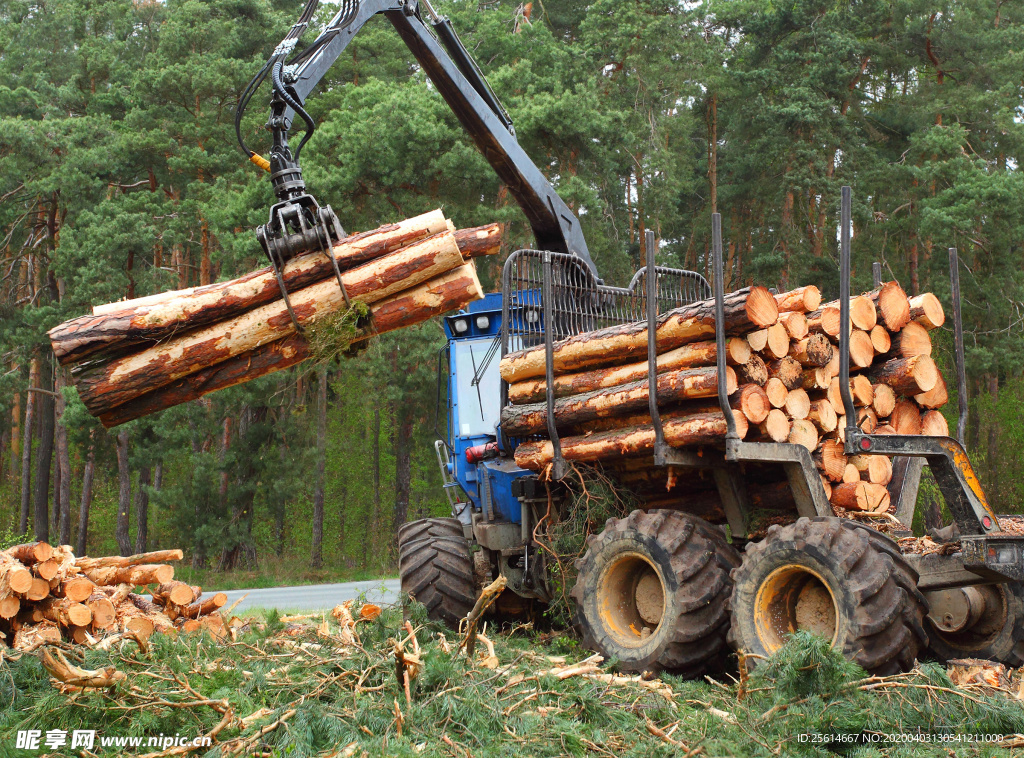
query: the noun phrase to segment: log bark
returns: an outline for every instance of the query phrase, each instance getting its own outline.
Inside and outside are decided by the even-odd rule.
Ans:
[[[155,601],[159,604],[164,604],[169,602],[179,606],[185,606],[190,604],[196,600],[196,596],[192,587],[184,582],[177,581],[173,581],[166,584],[162,584],[155,588],[151,589],[151,593]]]
[[[642,380],[625,385],[560,399],[555,402],[554,419],[559,426],[571,426],[604,417],[628,414],[649,407],[648,381]],[[657,391],[659,405],[686,399],[712,397],[717,395],[717,368],[697,368],[668,372],[658,376]],[[508,406],[501,410],[502,429],[507,434],[515,436],[527,436],[544,432],[546,428],[547,404],[535,403],[526,405]],[[728,395],[736,391],[737,383],[735,372],[728,366],[726,380]]]
[[[126,302],[97,306],[90,315],[71,320],[54,328],[49,334],[54,351],[62,364],[76,362],[113,346],[119,350],[167,338],[183,328],[192,329],[233,318],[247,311],[281,299],[280,289],[272,268],[269,266],[232,281],[165,293]],[[437,210],[402,222],[381,227],[374,231],[351,236],[335,247],[333,253],[343,271],[384,256],[435,235],[450,234],[443,213]],[[294,258],[282,267],[282,276],[290,294],[329,278],[334,281],[334,272],[328,255],[320,252]]]
[[[875,307],[878,322],[891,332],[895,332],[903,328],[910,320],[910,305],[906,294],[897,282],[887,282],[864,296],[872,301]]]
[[[936,409],[945,405],[949,400],[947,385],[944,378],[941,373],[936,368],[937,379],[933,388],[925,392],[919,393],[914,396],[915,400],[923,407],[929,409]]]
[[[930,330],[940,327],[944,324],[945,318],[943,306],[936,296],[931,293],[925,293],[909,299],[909,318]]]
[[[920,355],[930,356],[932,351],[932,342],[927,329],[919,323],[911,321],[902,330],[892,335],[888,358],[908,358]]]
[[[501,223],[493,223],[487,225],[454,231],[455,238],[463,258],[468,261],[476,258],[497,255],[500,251],[501,240],[503,227]],[[449,221],[449,230],[452,226]]]
[[[92,611],[88,606],[80,602],[76,602],[68,598],[47,598],[36,605],[46,619],[65,627],[76,626],[85,626],[91,623],[92,617]]]
[[[936,436],[950,436],[948,423],[943,414],[937,410],[930,410],[921,415],[921,434]]]
[[[554,383],[555,398],[559,398],[591,392],[599,389],[619,386],[646,378],[648,373],[648,365],[646,360],[625,365],[570,374],[556,375]],[[685,345],[657,356],[656,365],[659,374],[673,370],[712,366],[716,364],[717,354],[716,343],[712,341],[703,341]],[[546,401],[546,379],[527,379],[508,386],[509,401],[514,404],[532,403]],[[746,341],[740,338],[729,338],[726,345],[727,363],[734,366],[744,365],[751,358],[751,350]]]
[[[821,433],[828,434],[832,432],[836,429],[837,421],[837,416],[834,408],[831,403],[826,399],[818,399],[810,402],[807,418],[810,421],[818,428]]]
[[[878,324],[870,331],[869,335],[875,355],[886,354],[891,348],[891,336],[884,326]]]
[[[33,542],[13,546],[3,551],[26,566],[49,560],[53,555],[53,550],[50,544],[43,542]]]
[[[582,436],[565,437],[561,441],[561,451],[566,460],[579,461],[591,461],[652,452],[655,440],[653,425],[644,425],[636,427]],[[666,421],[663,426],[666,443],[676,447],[722,444],[727,429],[725,420],[720,411],[691,414]],[[520,444],[515,453],[515,462],[523,468],[540,472],[553,461],[553,446],[549,440]],[[735,414],[737,432],[741,439],[746,436],[747,424],[744,415]]]
[[[35,649],[49,642],[59,643],[61,639],[60,629],[54,622],[43,620],[37,623],[24,625],[15,632],[12,643],[13,648],[17,651],[26,651]]]
[[[798,361],[787,356],[777,360],[772,361],[767,364],[769,377],[774,377],[780,379],[787,389],[794,389],[802,384],[803,368]]]
[[[741,385],[730,397],[730,403],[732,408],[742,413],[749,422],[756,425],[762,422],[767,416],[771,408],[769,399],[764,389],[753,383]]]
[[[103,585],[126,584],[132,585],[165,584],[173,580],[174,568],[169,565],[152,564],[139,566],[91,568],[83,571],[87,578],[96,584]]]
[[[207,598],[205,598],[182,609],[181,615],[187,618],[196,618],[207,615],[216,611],[227,603],[227,595],[223,593],[217,593]]]
[[[736,368],[738,380],[742,383],[752,383],[764,386],[769,378],[767,368],[763,360],[757,355],[751,355],[750,359],[744,364]]]
[[[798,361],[803,367],[825,367],[832,360],[833,348],[829,339],[820,333],[791,342],[788,355]]]
[[[788,391],[784,405],[784,409],[787,415],[792,419],[807,419],[810,411],[810,400],[806,391],[798,387]]]
[[[97,558],[91,558],[87,556],[80,557],[74,560],[74,565],[83,571],[93,569],[112,567],[118,567],[122,568],[154,563],[164,563],[174,561],[179,561],[183,559],[183,551],[179,549],[168,549],[126,556],[108,556]]]
[[[560,374],[644,358],[647,350],[647,322],[636,322],[602,329],[571,337],[556,343],[554,351],[554,370]],[[712,337],[715,333],[713,300],[703,300],[667,312],[659,317],[656,335],[658,352],[662,353],[684,344]],[[745,334],[749,331],[770,326],[778,320],[778,310],[774,298],[764,287],[751,287],[725,295],[725,331],[731,335]],[[542,346],[508,354],[502,359],[500,371],[503,379],[510,383],[545,375],[545,351]]]
[[[6,586],[10,592],[25,593],[31,588],[33,577],[31,571],[10,554],[0,552],[0,594],[4,593],[2,587]]]
[[[776,377],[772,377],[764,384],[764,390],[768,399],[771,408],[782,409],[785,405],[789,392],[782,380]]]
[[[795,312],[788,312],[780,313],[779,322],[786,328],[787,332],[792,340],[801,340],[809,334],[807,319],[803,313]]]
[[[841,483],[833,486],[830,501],[834,506],[850,510],[872,513],[882,513],[888,509],[890,502],[890,497],[886,488],[882,485],[859,481],[852,483]]]
[[[820,292],[816,286],[808,285],[788,292],[780,293],[775,296],[780,312],[792,312],[807,313],[818,309],[821,301]]]
[[[308,344],[301,335],[293,334],[212,366],[202,369],[166,386],[139,396],[99,416],[101,422],[107,428],[201,397],[214,391],[239,384],[301,363],[310,356]],[[472,264],[467,264],[452,272],[407,290],[371,306],[375,333],[380,334],[414,325],[461,307],[484,296]],[[373,335],[367,331],[366,339]]]
[[[873,392],[872,407],[879,418],[886,418],[890,416],[896,404],[896,396],[892,388],[885,384],[876,384],[872,385]]]
[[[841,481],[849,459],[845,454],[843,444],[835,439],[827,439],[822,441],[818,450],[814,453],[813,457],[818,468],[832,481],[837,482]]]
[[[883,383],[888,385],[899,395],[915,395],[927,392],[935,387],[938,380],[938,371],[934,361],[928,356],[921,355],[908,358],[894,359],[872,369],[869,374],[873,383]]]

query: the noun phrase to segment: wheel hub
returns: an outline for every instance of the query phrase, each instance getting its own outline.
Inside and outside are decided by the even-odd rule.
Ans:
[[[665,612],[665,587],[660,573],[654,563],[647,557],[639,553],[632,552],[620,555],[604,572],[598,585],[598,606],[601,621],[610,635],[614,636],[620,644],[631,647],[641,646],[657,630]]]
[[[787,636],[801,629],[831,640],[834,646],[838,632],[838,610],[836,600],[831,590],[819,574],[809,568],[798,565],[788,565],[776,569],[764,581],[758,590],[755,605],[755,624],[757,632],[767,650],[772,653],[783,645]]]

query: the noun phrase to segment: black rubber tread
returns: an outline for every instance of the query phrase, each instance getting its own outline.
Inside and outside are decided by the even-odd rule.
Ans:
[[[459,621],[467,616],[473,607],[476,598],[473,563],[468,544],[461,535],[458,539],[447,537],[431,537],[405,543],[399,547],[399,564],[402,593],[403,597],[411,596],[426,607],[429,618],[439,621],[454,629],[458,628]]]
[[[754,609],[757,590],[772,571],[786,565],[799,565],[812,569],[822,577],[836,599],[839,633],[837,644],[846,657],[874,675],[887,675],[911,669],[919,652],[928,646],[928,635],[924,625],[925,601],[916,586],[917,574],[905,561],[895,543],[876,531],[845,519],[824,517],[812,518],[802,517],[790,525],[770,527],[764,540],[748,545],[741,566],[733,572],[732,622],[729,641],[735,649],[765,657],[770,653],[757,634],[754,622]],[[755,665],[758,659],[751,657],[748,662]]]
[[[617,660],[621,669],[628,671],[669,671],[694,678],[723,667],[729,653],[726,641],[729,613],[728,603],[732,590],[730,572],[740,561],[739,553],[729,545],[718,528],[695,516],[672,510],[638,510],[621,519],[609,518],[602,533],[588,537],[588,549],[577,565],[579,576],[571,594],[575,601],[575,625],[585,647]],[[597,607],[600,601],[598,585],[604,569],[619,553],[626,551],[641,553],[658,567],[665,585],[665,619],[645,645],[631,648],[617,641],[602,622]]]
[[[1019,582],[1009,582],[998,586],[1003,598],[1005,613],[1004,625],[988,639],[974,640],[967,636],[945,634],[935,628],[929,620],[930,651],[942,662],[957,658],[978,658],[998,661],[1012,667],[1024,666],[1024,586]]]
[[[448,537],[462,539],[465,535],[462,523],[454,518],[439,518],[435,517],[420,519],[403,524],[399,529],[398,540],[399,545],[428,537]]]

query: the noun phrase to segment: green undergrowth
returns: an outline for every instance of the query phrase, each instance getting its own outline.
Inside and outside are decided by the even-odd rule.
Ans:
[[[106,736],[205,735],[226,721],[206,755],[312,756],[627,756],[944,756],[1009,755],[1005,748],[968,742],[972,735],[1024,733],[1024,711],[1017,700],[954,688],[941,667],[931,665],[899,677],[872,680],[819,639],[801,634],[741,683],[731,678],[692,682],[664,675],[664,685],[577,675],[561,679],[551,673],[588,656],[569,636],[537,636],[527,625],[492,633],[498,668],[483,666],[487,644],[478,643],[474,664],[448,650],[458,635],[427,622],[420,606],[410,611],[424,667],[410,688],[411,705],[396,677],[393,641],[405,637],[400,609],[388,609],[375,621],[358,623],[359,645],[345,645],[333,620],[327,636],[317,633],[318,619],[301,626],[283,624],[275,613],[253,622],[233,643],[204,636],[154,637],[148,653],[128,642],[109,651],[73,650],[66,653],[74,663],[90,670],[111,666],[128,674],[126,680],[107,690],[67,693],[56,690],[33,653],[0,666],[0,756],[40,754],[14,750],[17,730],[94,729]],[[99,748],[95,755],[141,755],[156,749]],[[847,742],[826,744],[814,735],[848,735]],[[908,742],[862,744],[891,735]],[[265,708],[267,715],[238,723]]]

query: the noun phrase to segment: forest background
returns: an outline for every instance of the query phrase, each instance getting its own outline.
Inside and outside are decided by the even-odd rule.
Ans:
[[[232,123],[239,94],[298,16],[300,3],[273,0],[0,0],[0,530],[9,541],[26,532],[94,554],[182,546],[198,580],[215,571],[221,587],[393,574],[395,531],[404,520],[446,511],[434,452],[437,354],[444,340],[436,323],[386,336],[356,357],[322,367],[304,365],[107,432],[89,417],[47,348],[46,329],[97,304],[231,278],[263,264],[254,231],[273,202],[268,180],[237,150]],[[655,230],[661,264],[709,272],[710,213],[724,214],[727,290],[754,282],[782,288],[816,282],[830,298],[838,289],[835,229],[840,185],[854,186],[854,287],[869,289],[873,260],[910,293],[933,291],[949,304],[948,246],[961,252],[970,418],[966,443],[998,511],[1017,512],[1024,496],[1024,176],[1024,6],[1004,0],[535,0],[452,0],[435,4],[450,17],[514,120],[518,139],[581,218],[593,257],[608,283],[624,284],[639,265],[643,232]],[[495,289],[503,257],[533,241],[524,217],[384,18],[376,18],[356,37],[307,104],[319,127],[302,157],[308,186],[354,232],[440,207],[460,227],[504,221],[502,256],[479,266],[486,288]],[[242,127],[257,151],[267,140],[260,95]],[[924,488],[920,509],[931,522],[940,518],[934,488]],[[949,329],[936,340],[939,365],[951,373]],[[321,26],[334,10],[328,3],[317,15]]]

